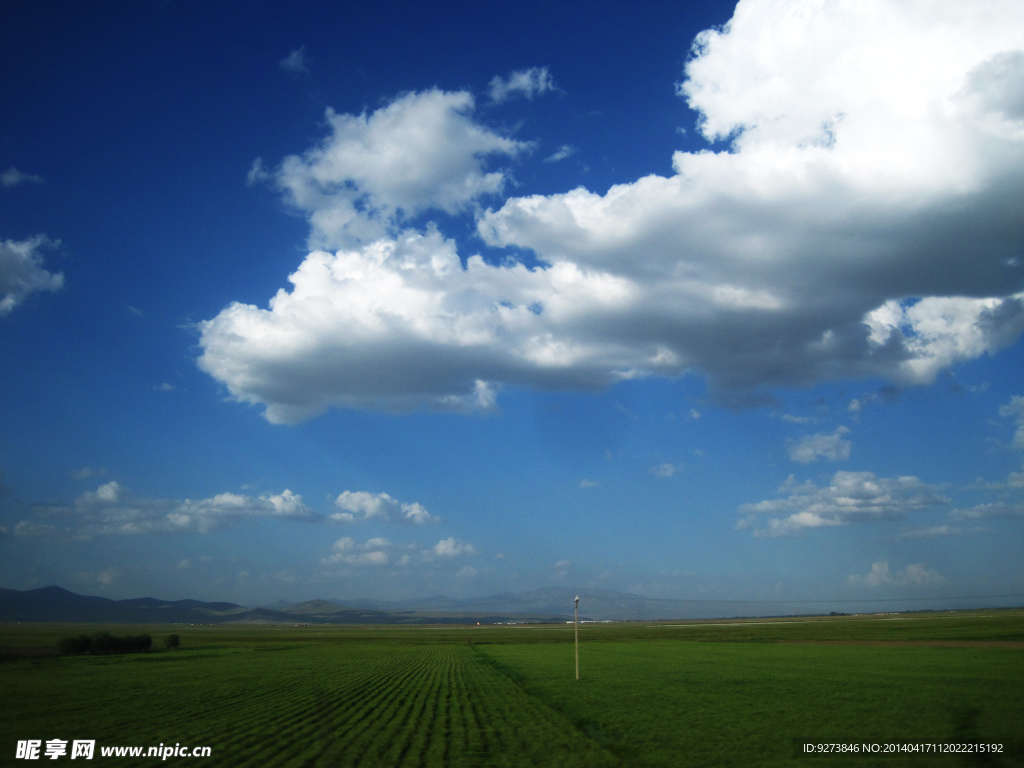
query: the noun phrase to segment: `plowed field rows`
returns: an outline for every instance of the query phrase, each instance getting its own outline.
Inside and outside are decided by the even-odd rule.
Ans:
[[[180,763],[240,766],[599,766],[619,763],[556,711],[526,694],[468,645],[407,646],[326,644],[255,649],[235,648],[110,658],[67,657],[5,663],[0,688],[3,700],[25,702],[0,725],[5,753],[19,739],[95,739],[98,745],[135,745],[182,744],[214,747],[211,759],[168,760],[166,764]],[[117,765],[154,765],[154,758],[119,758]],[[56,674],[39,675],[41,664]]]

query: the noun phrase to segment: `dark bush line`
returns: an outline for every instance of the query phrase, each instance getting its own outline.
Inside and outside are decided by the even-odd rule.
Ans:
[[[63,638],[57,642],[57,647],[61,654],[83,654],[90,653],[96,655],[134,653],[148,651],[152,645],[152,638],[148,633],[135,636],[115,637],[106,632],[99,632],[92,636],[84,635]]]

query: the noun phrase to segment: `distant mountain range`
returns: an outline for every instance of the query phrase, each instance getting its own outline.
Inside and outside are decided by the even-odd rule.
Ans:
[[[269,607],[247,607],[227,602],[206,602],[195,600],[166,601],[148,597],[120,600],[80,595],[56,586],[23,591],[0,588],[0,622],[71,622],[94,623],[273,624],[321,623],[340,624],[432,624],[489,623],[515,621],[564,621],[568,616],[525,610],[498,613],[493,610],[465,610],[453,605],[428,610],[396,607],[370,607],[375,601],[355,600],[356,605],[348,605],[335,601],[314,600],[293,604],[277,603]]]
[[[248,607],[226,602],[206,602],[195,600],[166,601],[148,597],[120,600],[76,594],[57,586],[25,591],[0,588],[0,622],[169,623],[202,624],[242,623],[255,624],[456,624],[539,621],[564,621],[572,619],[574,596],[580,595],[580,620],[645,620],[694,619],[739,616],[791,615],[799,612],[826,613],[835,606],[788,602],[762,602],[662,600],[609,590],[553,588],[464,599],[441,596],[400,601],[319,599],[296,603],[280,601],[264,606]]]

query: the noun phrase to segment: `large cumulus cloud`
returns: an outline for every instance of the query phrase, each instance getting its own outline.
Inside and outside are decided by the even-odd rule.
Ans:
[[[474,123],[468,92],[408,94],[369,116],[331,115],[332,136],[320,147],[285,160],[272,178],[310,219],[312,252],[266,309],[234,303],[202,326],[200,365],[243,401],[264,405],[270,421],[297,422],[333,406],[395,409],[491,407],[500,384],[592,390],[629,377],[700,371],[721,401],[742,404],[762,400],[771,388],[847,377],[883,376],[902,384],[928,383],[945,367],[1011,345],[1024,328],[1024,7],[1017,3],[832,3],[743,0],[727,27],[699,35],[678,92],[701,117],[700,128],[715,150],[675,153],[672,176],[651,175],[599,193],[580,188],[561,194],[515,197],[477,216],[477,233],[491,246],[534,250],[542,265],[530,269],[513,259],[499,266],[460,253],[436,226],[408,230],[413,214],[462,212],[504,189],[507,173],[486,164],[522,153],[526,145]]]

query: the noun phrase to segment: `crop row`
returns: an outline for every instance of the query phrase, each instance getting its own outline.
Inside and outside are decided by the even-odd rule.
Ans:
[[[16,696],[30,689],[32,705],[0,727],[0,732],[13,739],[86,738],[103,745],[183,744],[212,747],[213,755],[204,765],[259,766],[536,766],[611,765],[617,762],[555,711],[531,698],[468,645],[322,644],[281,648],[272,653],[244,648],[189,652],[111,660],[82,657],[52,659],[35,667],[9,668],[1,693]]]

